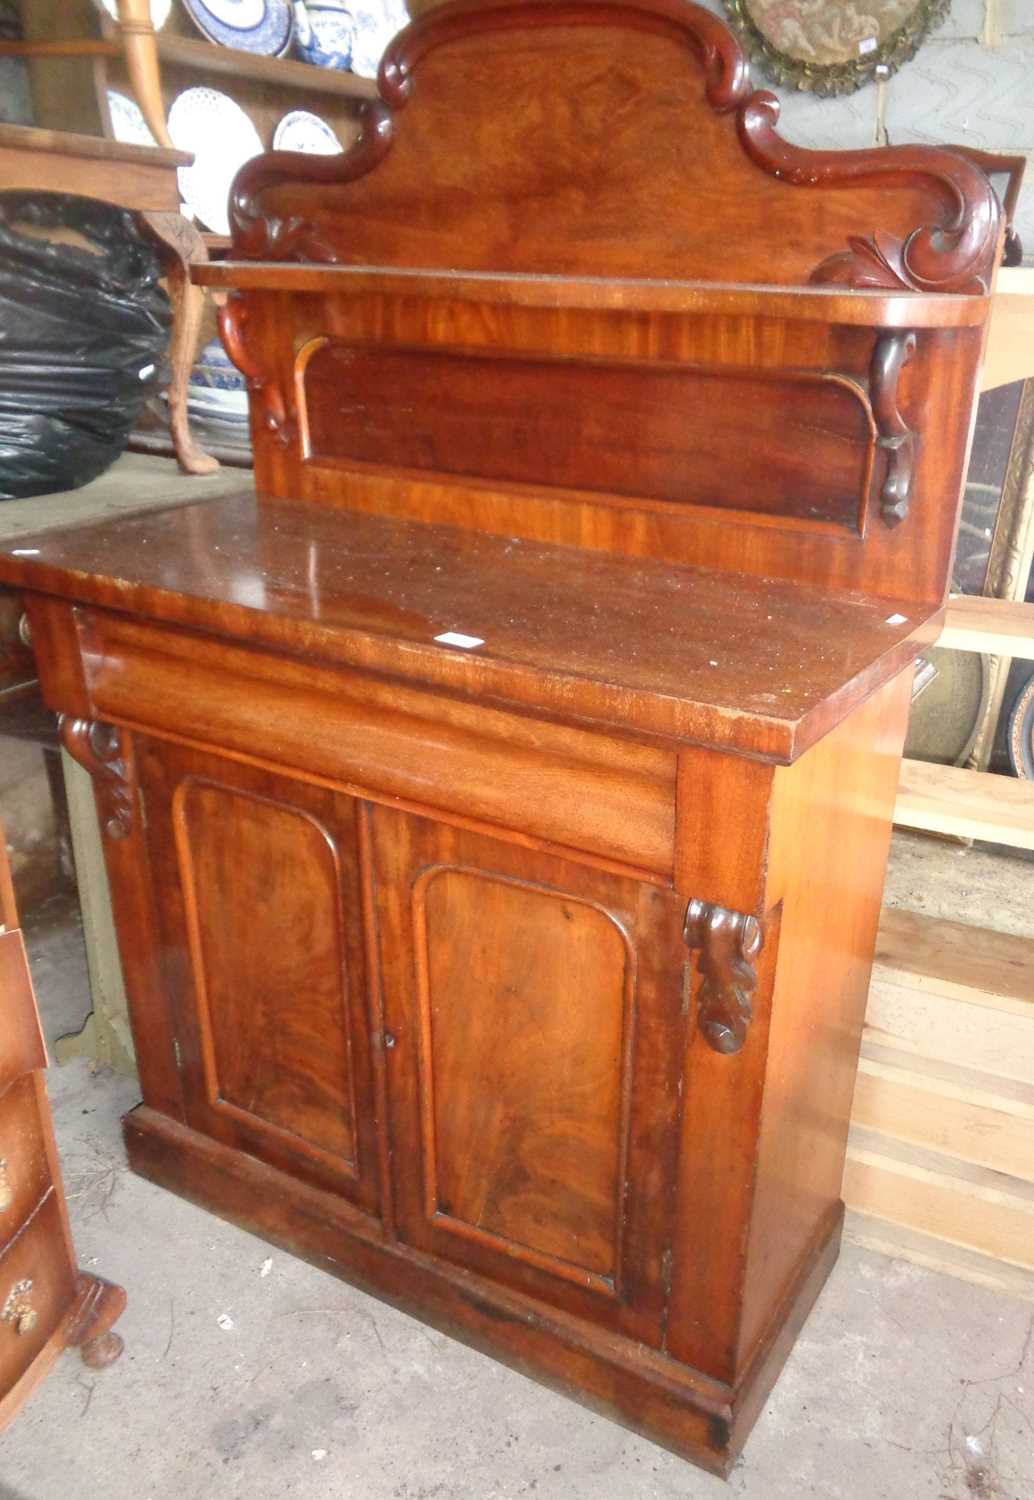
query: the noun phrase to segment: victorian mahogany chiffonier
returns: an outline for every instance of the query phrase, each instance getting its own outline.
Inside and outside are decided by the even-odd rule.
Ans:
[[[250,386],[257,491],[27,539],[1,559],[0,577],[23,588],[43,684],[69,751],[94,774],[144,1097],[124,1123],[134,1169],[344,1276],[720,1473],[732,1463],[837,1252],[846,1130],[916,648],[935,635],[947,581],[989,295],[1004,228],[988,176],[965,152],[924,147],[818,154],[780,139],[774,97],[753,91],[739,46],[713,15],[683,0],[460,0],[425,13],[389,46],[356,143],[340,157],[267,154],[244,167],[232,191],[233,254],[197,277],[227,292],[222,337]]]

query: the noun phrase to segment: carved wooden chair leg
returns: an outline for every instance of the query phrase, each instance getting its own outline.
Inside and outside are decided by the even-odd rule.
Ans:
[[[195,358],[204,305],[205,290],[193,284],[190,277],[190,264],[208,260],[207,250],[200,232],[182,215],[163,212],[144,212],[140,218],[163,248],[173,310],[173,324],[170,351],[171,376],[168,392],[171,434],[177,458],[184,471],[193,474],[209,474],[220,468],[219,461],[202,450],[195,442],[190,432],[187,410],[187,392],[190,373]]]
[[[84,1363],[92,1369],[103,1369],[116,1361],[123,1351],[124,1343],[120,1335],[112,1331],[112,1326],[124,1310],[127,1299],[124,1288],[101,1278],[80,1271],[79,1279],[80,1295],[79,1308],[67,1339],[67,1345],[78,1347]]]

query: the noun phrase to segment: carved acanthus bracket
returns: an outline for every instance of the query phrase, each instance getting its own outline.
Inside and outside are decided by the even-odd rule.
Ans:
[[[264,370],[248,340],[250,310],[246,298],[238,293],[228,298],[218,314],[219,329],[225,347],[232,361],[245,377],[249,391],[255,399],[262,414],[263,423],[281,445],[286,446],[294,437],[295,427],[288,413],[282,390],[277,380]]]
[[[757,982],[754,960],[762,947],[763,933],[757,918],[693,898],[687,906],[683,935],[688,948],[699,950],[698,1026],[710,1046],[719,1053],[733,1054],[743,1046],[752,1014],[752,995]]]
[[[907,186],[909,179],[925,179],[935,185],[945,208],[938,222],[918,225],[903,239],[878,230],[869,238],[850,236],[847,250],[827,258],[810,274],[811,283],[892,290],[986,293],[997,251],[1000,210],[992,185],[982,168],[965,156],[948,149],[915,145],[837,152],[807,150],[783,140],[776,132],[780,104],[773,94],[759,90],[741,105],[738,117],[740,139],[750,159],[772,175],[796,186],[830,188],[885,184],[889,187]]]
[[[65,749],[93,778],[102,831],[110,839],[117,840],[126,837],[132,830],[135,799],[128,763],[123,755],[119,730],[114,726],[101,722],[61,715],[59,719],[59,733]]]
[[[913,331],[886,333],[876,343],[871,361],[870,378],[870,399],[878,430],[877,446],[887,453],[887,465],[880,495],[881,518],[888,527],[895,527],[907,517],[910,499],[915,455],[916,435],[905,421],[899,407],[899,382],[901,371],[916,349],[916,336]]]

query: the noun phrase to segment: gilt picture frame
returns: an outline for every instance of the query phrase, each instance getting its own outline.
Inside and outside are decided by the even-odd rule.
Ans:
[[[727,15],[752,60],[774,83],[825,96],[852,92],[870,82],[884,79],[913,58],[929,33],[947,17],[951,0],[722,0]]]

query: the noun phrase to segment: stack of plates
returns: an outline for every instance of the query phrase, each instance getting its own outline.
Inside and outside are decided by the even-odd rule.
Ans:
[[[209,419],[213,418],[245,428],[248,418],[248,399],[244,378],[232,363],[218,339],[214,339],[206,346],[192,370],[188,388],[188,408],[194,415]]]
[[[375,79],[384,50],[391,38],[409,22],[405,0],[295,0],[295,43],[298,54],[303,60],[322,66],[350,70],[361,76]]]
[[[363,77],[375,79],[384,50],[395,34],[408,24],[409,17],[404,0],[355,0],[354,9],[355,37],[352,52],[352,71]]]

